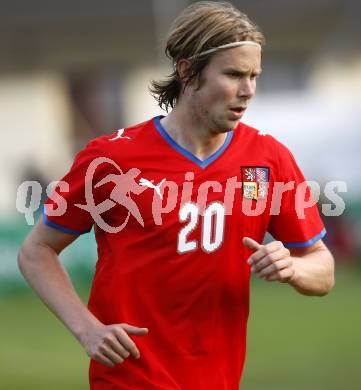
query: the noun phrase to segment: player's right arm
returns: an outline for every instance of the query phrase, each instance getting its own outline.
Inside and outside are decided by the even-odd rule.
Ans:
[[[78,340],[91,358],[110,367],[122,362],[129,356],[140,358],[139,350],[127,333],[141,336],[148,334],[148,329],[135,327],[127,324],[104,325],[93,315],[83,303],[73,287],[72,283],[59,258],[60,252],[74,241],[79,236],[62,232],[46,225],[40,219],[24,242],[19,252],[18,263],[20,270],[29,284],[49,309],[59,318]]]

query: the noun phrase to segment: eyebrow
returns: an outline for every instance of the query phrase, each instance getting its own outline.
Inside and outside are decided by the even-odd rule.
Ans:
[[[248,71],[245,71],[234,68],[227,68],[223,71],[226,73],[231,73],[237,75],[242,76],[248,73]],[[262,73],[262,69],[258,69],[255,71],[251,73],[253,74],[260,75]]]

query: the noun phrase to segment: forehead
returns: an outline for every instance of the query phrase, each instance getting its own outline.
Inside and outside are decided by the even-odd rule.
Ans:
[[[244,70],[250,69],[259,71],[261,68],[261,49],[258,47],[250,45],[246,45],[237,47],[218,51],[212,58],[209,64],[211,67],[220,68],[224,68],[228,67],[237,68]]]

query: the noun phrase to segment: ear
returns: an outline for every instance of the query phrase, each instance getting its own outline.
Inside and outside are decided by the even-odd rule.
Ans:
[[[182,59],[177,62],[176,67],[177,71],[181,81],[185,83],[188,79],[188,72],[190,65],[190,61],[186,59]]]

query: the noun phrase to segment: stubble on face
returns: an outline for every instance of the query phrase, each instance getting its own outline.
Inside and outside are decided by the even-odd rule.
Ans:
[[[209,63],[202,72],[199,82],[192,89],[190,97],[192,116],[210,132],[215,134],[228,132],[236,127],[243,115],[243,112],[236,118],[232,118],[230,107],[247,106],[255,91],[255,83],[252,91],[248,88],[244,88],[238,81],[237,77],[233,78],[229,76],[225,75],[225,70],[229,69],[249,77],[252,75],[260,73],[261,59],[261,52],[258,48],[244,46],[220,52],[214,55]]]
[[[190,107],[190,112],[192,117],[195,122],[203,125],[202,127],[206,128],[208,132],[215,135],[222,133],[227,133],[235,128],[239,122],[239,120],[235,121],[230,121],[226,119],[224,112],[218,112],[221,110],[213,110],[209,108],[213,106],[211,101],[217,102],[218,99],[216,95],[213,100],[209,93],[206,100],[212,104],[204,104],[204,95],[207,92],[203,89],[207,82],[207,80],[203,74],[201,75],[200,88],[193,89],[190,96],[192,103]]]

